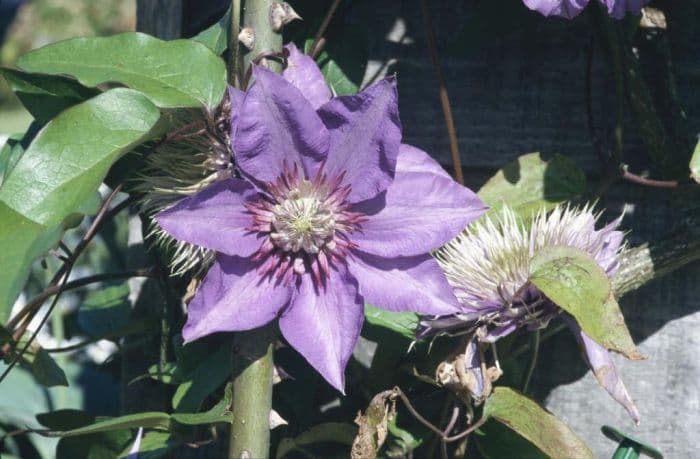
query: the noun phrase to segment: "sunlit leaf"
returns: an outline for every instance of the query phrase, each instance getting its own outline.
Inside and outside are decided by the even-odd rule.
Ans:
[[[552,457],[591,458],[595,457],[588,447],[567,425],[533,401],[513,389],[505,387],[497,387],[485,403],[483,413],[484,417],[495,419],[513,430],[533,444],[548,456]]]
[[[205,398],[224,383],[228,378],[232,371],[232,365],[231,350],[226,346],[222,346],[218,351],[209,355],[192,371],[183,377],[184,382],[179,385],[172,400],[172,405],[175,410],[179,412],[196,412]]]
[[[541,160],[540,153],[531,153],[522,156],[504,166],[480,188],[478,195],[495,211],[506,204],[524,218],[528,218],[542,208],[552,209],[559,203],[567,201],[583,193],[586,187],[585,176],[582,170],[571,160],[561,155],[556,155],[548,161]]]
[[[0,187],[0,261],[3,270],[0,274],[0,320],[5,321],[11,306],[22,287],[32,261],[58,242],[64,220],[79,209],[93,196],[112,163],[135,145],[145,140],[160,117],[160,112],[145,96],[133,90],[122,88],[109,91],[66,110],[49,123],[39,132]]]
[[[164,41],[142,33],[124,33],[108,37],[77,38],[54,43],[32,51],[18,58],[17,66],[29,72],[72,75],[88,87],[110,82],[117,82],[142,92],[154,101],[157,106],[166,108],[203,106],[212,110],[221,101],[226,87],[226,72],[224,62],[204,45],[192,40],[180,40]]]
[[[561,247],[546,247],[536,253],[531,262],[530,281],[552,301],[573,316],[584,332],[600,345],[610,350],[622,353],[629,358],[636,359],[641,358],[634,345],[619,307],[612,294],[610,282],[607,275],[592,257],[580,249],[559,246]]]

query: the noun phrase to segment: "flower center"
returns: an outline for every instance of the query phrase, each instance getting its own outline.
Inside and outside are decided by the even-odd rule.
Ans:
[[[253,217],[253,223],[248,229],[259,234],[262,238],[261,246],[253,256],[253,260],[265,260],[259,269],[261,273],[273,275],[286,282],[292,282],[295,277],[309,273],[317,285],[323,285],[323,279],[329,277],[333,264],[342,263],[350,250],[358,247],[352,240],[352,235],[366,218],[364,214],[351,210],[351,204],[347,202],[351,186],[343,184],[344,174],[329,178],[321,166],[312,179],[306,178],[298,166],[288,167],[284,164],[282,174],[273,182],[267,183],[265,193],[258,202],[249,202],[245,206]]]
[[[303,250],[308,253],[317,253],[331,241],[335,234],[336,221],[334,212],[318,195],[319,190],[314,189],[313,184],[307,180],[303,180],[300,184],[289,192],[286,197],[272,208],[273,217],[271,222],[273,230],[270,234],[273,243],[282,250],[286,252],[296,252]]]

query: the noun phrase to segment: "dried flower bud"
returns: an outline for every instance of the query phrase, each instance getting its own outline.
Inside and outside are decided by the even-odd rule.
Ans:
[[[273,31],[278,32],[283,28],[283,26],[295,20],[300,20],[302,19],[291,6],[286,2],[276,2],[272,4],[270,11],[270,24]]]

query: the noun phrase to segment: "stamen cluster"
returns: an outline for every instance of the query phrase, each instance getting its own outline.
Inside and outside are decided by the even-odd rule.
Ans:
[[[296,276],[310,271],[315,283],[320,286],[330,274],[329,264],[333,262],[343,262],[349,250],[358,246],[348,236],[357,230],[366,218],[363,214],[351,211],[347,198],[351,191],[351,186],[343,183],[345,173],[330,179],[321,167],[312,180],[305,178],[296,164],[291,168],[284,164],[278,180],[266,184],[265,193],[259,201],[247,203],[246,208],[253,217],[253,223],[247,230],[260,233],[264,239],[259,249],[253,256],[254,260],[266,260],[260,269],[263,275],[274,275],[288,284]]]

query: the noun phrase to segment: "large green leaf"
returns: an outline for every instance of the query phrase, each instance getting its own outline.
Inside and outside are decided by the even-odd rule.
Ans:
[[[7,68],[0,68],[0,72],[25,107],[39,123],[45,124],[63,110],[86,100],[100,93],[97,89],[84,87],[76,81],[59,75],[46,75],[29,73]]]
[[[222,18],[211,26],[192,38],[194,40],[203,44],[213,51],[215,54],[220,55],[228,48],[230,24],[231,24],[231,9],[229,8]]]
[[[197,425],[219,423],[230,423],[232,420],[232,414],[230,410],[232,397],[232,387],[229,383],[224,392],[224,396],[216,405],[206,412],[196,413],[173,413],[170,417],[179,424],[190,425]]]
[[[595,457],[588,447],[567,425],[533,401],[513,389],[505,387],[497,387],[487,400],[483,412],[484,417],[495,419],[510,428],[533,444],[550,457],[565,457],[581,459]]]
[[[550,456],[545,455],[541,450],[506,426],[496,421],[492,420],[479,428],[479,432],[474,435],[477,447],[482,456],[486,459],[502,459],[511,457],[516,450],[518,459],[546,459]]]
[[[28,275],[32,261],[44,253],[59,241],[62,231],[61,225],[44,226],[24,217],[0,201],[0,263],[2,270],[0,274],[0,321],[5,322],[9,316],[13,303],[21,290]]]
[[[538,152],[524,155],[507,164],[501,169],[482,186],[478,194],[494,211],[506,204],[524,218],[529,218],[534,213],[543,208],[548,210],[560,203],[572,199],[585,191],[585,174],[569,159],[560,155],[556,155],[548,161],[542,160]]]
[[[169,432],[155,431],[150,431],[143,434],[138,450],[137,459],[157,459],[163,457],[174,448],[181,444],[182,440]],[[120,459],[131,459],[135,456],[129,454],[132,448],[132,442],[130,442],[117,457]]]
[[[642,357],[636,350],[617,303],[612,295],[610,282],[607,275],[592,257],[580,249],[570,247],[557,246],[546,247],[536,253],[531,261],[530,274],[530,281],[552,301],[573,316],[583,331],[595,341],[610,350],[622,353],[629,358],[637,359]]]
[[[39,133],[0,188],[0,200],[23,216],[43,225],[58,224],[90,197],[102,181],[112,163],[132,147],[146,140],[148,134],[160,117],[160,112],[144,95],[129,89],[121,88],[109,91],[63,112],[43,129]]]
[[[212,110],[221,100],[226,88],[226,72],[224,62],[203,44],[190,40],[164,41],[142,33],[125,33],[107,37],[76,38],[48,45],[30,52],[19,58],[17,65],[26,71],[53,74],[66,74],[74,76],[84,85],[93,86],[110,82],[117,82],[142,92],[153,100],[158,106],[166,108],[203,106]]]
[[[64,111],[39,132],[0,187],[0,264],[3,268],[0,278],[0,320],[6,320],[11,306],[22,287],[32,261],[58,241],[64,221],[92,198],[112,163],[131,148],[147,139],[151,130],[160,117],[160,112],[147,97],[133,90],[121,88],[109,91]]]

